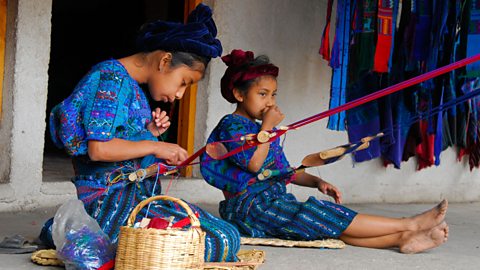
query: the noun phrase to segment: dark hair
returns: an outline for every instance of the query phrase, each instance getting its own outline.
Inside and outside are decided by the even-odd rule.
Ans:
[[[265,75],[263,76],[257,77],[253,79],[234,83],[234,88],[239,89],[242,94],[246,94],[248,90],[253,85],[258,82],[261,78],[265,76],[269,76],[275,78],[274,76],[269,75]],[[265,55],[261,55],[259,56],[258,56],[252,61],[243,65],[243,66],[239,67],[239,70],[248,69],[246,68],[252,67],[270,64],[270,59]]]
[[[175,68],[179,66],[180,65],[185,65],[189,67],[194,70],[200,70],[198,64],[200,63],[203,64],[203,68],[201,70],[203,71],[206,69],[209,62],[209,59],[205,57],[197,55],[198,54],[183,52],[169,52],[172,54],[171,65],[170,63],[171,68]]]

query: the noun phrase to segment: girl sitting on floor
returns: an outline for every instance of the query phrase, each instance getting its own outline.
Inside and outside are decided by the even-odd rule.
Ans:
[[[257,180],[257,175],[267,169],[285,171],[290,167],[278,139],[270,143],[265,143],[238,153],[224,160],[214,160],[204,152],[201,158],[201,173],[207,182],[223,191],[226,199],[220,203],[220,213],[223,218],[238,228],[241,234],[250,237],[291,239],[296,240],[312,240],[328,238],[338,238],[351,245],[375,248],[385,248],[398,247],[402,253],[416,253],[439,246],[448,239],[448,226],[444,220],[447,210],[446,199],[433,208],[421,214],[407,218],[392,218],[362,214],[356,212],[341,205],[341,192],[333,185],[320,178],[305,172],[292,173],[269,178],[263,181]],[[266,56],[255,57],[251,51],[234,50],[222,59],[228,67],[221,81],[221,94],[229,103],[236,103],[236,110],[231,114],[224,116],[209,137],[207,143],[227,141],[223,143],[229,151],[241,146],[243,141],[228,141],[246,134],[256,134],[263,130],[272,130],[283,120],[284,116],[276,104],[278,68],[269,62]],[[333,198],[336,203],[316,199],[312,196],[305,202],[298,202],[294,195],[286,192],[286,185],[291,184],[315,188]]]
[[[162,160],[171,165],[177,165],[187,158],[187,152],[178,145],[156,140],[171,125],[167,115],[158,109],[152,112],[146,96],[138,84],[146,84],[153,99],[157,101],[171,102],[182,97],[189,86],[199,81],[203,76],[210,59],[221,55],[222,49],[220,42],[216,37],[217,32],[210,8],[201,4],[190,14],[187,24],[159,21],[151,23],[142,28],[138,37],[139,53],[116,60],[112,59],[98,64],[81,80],[69,97],[53,109],[50,118],[50,127],[53,141],[71,156],[75,170],[75,176],[72,180],[88,214],[95,218],[105,233],[109,235],[113,243],[117,242],[120,226],[124,226],[131,211],[138,203],[152,196],[161,194],[160,182],[155,183],[155,178],[148,178],[138,182],[130,182],[126,178],[116,183],[111,181],[114,177],[130,171],[146,167]],[[235,261],[240,245],[240,236],[236,228],[195,206],[191,205],[192,210],[198,212],[202,228],[206,233],[205,261]],[[186,217],[185,211],[179,206],[171,202],[157,200],[149,209],[150,217],[167,217],[174,216],[176,221]],[[47,225],[40,238],[47,244],[52,241]],[[146,216],[148,208],[143,208],[140,216]]]

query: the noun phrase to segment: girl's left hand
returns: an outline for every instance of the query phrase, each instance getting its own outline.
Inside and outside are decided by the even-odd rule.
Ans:
[[[318,184],[318,190],[324,194],[331,196],[335,201],[336,203],[341,204],[342,202],[342,195],[338,188],[331,184],[323,180],[319,180],[321,181]]]
[[[156,108],[152,113],[152,122],[149,123],[147,127],[150,132],[155,136],[157,137],[164,133],[169,127],[171,124],[170,120],[169,122],[169,117],[166,112],[167,111],[161,111],[161,109],[160,108]]]

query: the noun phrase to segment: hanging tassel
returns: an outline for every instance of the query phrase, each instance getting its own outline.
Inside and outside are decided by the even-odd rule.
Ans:
[[[330,28],[331,15],[332,11],[333,0],[329,0],[328,3],[327,14],[326,19],[326,23],[322,36],[321,46],[319,52],[320,56],[321,54],[324,60],[330,61],[331,57],[330,52],[330,42],[329,38]]]

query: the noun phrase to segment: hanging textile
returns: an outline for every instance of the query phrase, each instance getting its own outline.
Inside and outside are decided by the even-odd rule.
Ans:
[[[432,3],[432,16],[431,39],[431,46],[426,63],[426,70],[429,71],[436,69],[445,57],[446,50],[445,49],[445,36],[448,30],[447,27],[447,21],[449,13],[449,0],[434,0]],[[443,143],[443,119],[444,113],[440,113],[430,119],[433,126],[434,142],[434,164],[438,167],[440,164],[440,154],[445,149]],[[424,88],[431,93],[433,106],[442,106],[444,100],[445,82],[448,81],[448,74],[431,80],[426,81],[424,84]]]
[[[467,123],[466,146],[463,152],[469,156],[469,160],[470,170],[480,166],[480,140],[479,136],[480,130],[479,126],[480,122],[480,98],[477,97],[470,100],[468,104],[469,117]],[[480,0],[469,0],[469,19],[466,54],[468,56],[480,53]],[[465,94],[480,88],[480,63],[476,63],[467,67],[465,75],[466,81],[462,88],[462,93]]]
[[[453,53],[450,60],[453,62],[466,57],[466,51],[468,36],[468,32],[467,30],[470,23],[470,0],[456,0],[455,6],[456,18],[456,25],[453,49]],[[462,151],[467,145],[467,132],[468,104],[463,103],[456,106],[456,108],[450,112],[455,117],[454,122],[450,125],[455,129],[450,131],[455,135],[453,140],[456,146],[460,147],[458,159],[461,160]],[[452,97],[454,98],[461,96],[462,94],[461,88],[465,81],[466,68],[463,68],[458,70],[451,72],[450,82],[451,94],[456,96]]]
[[[480,123],[480,99],[477,95],[477,97],[471,99],[468,103],[470,114],[468,121],[467,134],[467,144],[465,148],[461,150],[460,156],[460,160],[463,155],[468,155],[468,158],[470,169],[471,170],[476,167],[480,167],[480,137],[479,139],[480,131],[479,125]],[[480,78],[476,78],[476,79],[468,81],[462,88],[462,92],[466,94],[475,90],[480,89]]]
[[[385,1],[379,0],[378,3],[377,41],[374,61],[374,72],[388,72],[388,64],[389,62],[392,44],[392,36],[393,34],[392,27],[394,24],[394,1]]]
[[[414,106],[408,107],[406,104],[407,100],[412,100],[414,91],[417,87],[417,85],[406,90],[387,97],[386,98],[381,109],[383,117],[382,122],[386,135],[381,139],[382,147],[382,154],[385,165],[392,163],[395,168],[400,168],[403,156],[408,134],[410,127],[410,120],[415,114]],[[399,39],[394,39],[394,43],[391,62],[396,62],[391,67],[389,75],[389,81],[391,85],[404,81],[410,78],[405,71],[406,62],[409,54],[405,46],[402,46],[402,42],[408,38],[407,27],[410,21],[411,10],[410,7],[410,1],[403,1],[401,8],[403,12],[400,13],[400,4],[396,1],[394,7],[394,21],[391,25],[398,25],[398,29],[394,29],[394,36],[397,35]],[[415,143],[412,152],[409,157],[415,154],[414,150],[417,143]]]
[[[425,61],[429,55],[430,45],[430,37],[432,22],[432,9],[431,5],[432,0],[416,0],[411,2],[415,5],[413,5],[414,11],[417,15],[416,25],[415,30],[413,54],[413,61]]]
[[[356,82],[363,74],[372,70],[373,66],[375,50],[376,28],[377,0],[364,0],[362,1],[355,1],[354,18],[352,26],[353,38],[350,44],[349,72],[348,75],[350,82]]]
[[[468,28],[467,49],[467,57],[473,55],[480,53],[480,0],[471,0],[470,17],[470,23]],[[480,63],[476,62],[471,65],[467,66],[467,77],[471,78],[476,77],[480,77]]]
[[[350,23],[351,1],[347,0],[337,0],[337,13],[336,32],[331,55],[330,65],[332,68],[332,80],[330,94],[330,101],[329,108],[337,107],[345,103],[346,99],[345,92],[346,92],[348,71],[350,34]],[[345,130],[345,112],[340,113],[329,117],[327,128],[341,131]]]
[[[347,88],[346,99],[349,101],[359,98],[380,89],[380,77],[372,72],[375,49],[375,40],[377,1],[375,0],[355,1],[354,18],[352,28],[354,34],[350,46],[349,71],[348,75],[350,83]],[[380,130],[380,121],[378,105],[379,100],[376,100],[360,106],[346,112],[346,120],[349,140],[353,142],[365,137],[364,134],[377,134]],[[369,148],[356,152],[353,156],[356,162],[366,161],[380,156],[380,149],[379,140],[372,142]]]
[[[320,56],[321,54],[324,60],[330,61],[331,57],[330,52],[330,40],[329,38],[331,17],[333,2],[333,0],[328,0],[327,14],[326,18],[325,27],[322,36],[321,46],[319,52]]]
[[[449,1],[449,6],[448,10],[449,12],[446,23],[447,25],[447,29],[445,35],[445,40],[443,44],[444,50],[443,58],[439,64],[440,65],[456,61],[456,56],[455,56],[459,33],[458,29],[461,29],[460,19],[461,17],[462,5],[461,0],[456,0],[454,1]],[[444,111],[442,121],[443,119],[442,134],[442,150],[454,145],[458,144],[459,137],[460,132],[464,132],[463,129],[458,129],[459,120],[457,116],[457,107],[464,105],[460,104]],[[444,83],[443,95],[445,102],[457,98],[456,75],[457,71],[456,70],[449,73],[448,77]]]
[[[350,142],[356,142],[364,138],[363,134],[377,134],[380,130],[380,124],[378,102],[375,100],[349,110],[346,113],[348,128],[348,137]],[[348,88],[347,97],[349,101],[354,100],[381,89],[378,83],[379,79],[378,75],[370,72],[366,74],[355,83]],[[366,149],[357,151],[354,155],[352,155],[356,162],[360,162],[376,158],[380,156],[380,149],[379,140],[370,142],[370,146]]]
[[[347,1],[343,0],[337,2],[336,34],[330,60],[332,71],[332,78],[330,108],[338,107],[346,102],[362,97],[370,93],[468,57],[480,53],[480,0],[365,0]],[[471,83],[480,77],[480,63],[476,63],[429,80],[399,92],[349,110],[345,114],[329,117],[328,129],[340,130],[347,129],[350,142],[384,131],[385,136],[375,142],[366,150],[356,152],[353,156],[356,163],[382,156],[385,165],[393,164],[395,168],[400,168],[402,162],[416,155],[419,169],[441,164],[441,152],[447,148],[455,145],[460,147],[459,159],[468,153],[470,165],[474,167],[480,165],[480,149],[477,108],[480,104],[477,100],[455,104],[451,102],[473,91],[478,84]],[[320,53],[326,60],[329,56],[328,37],[333,0],[329,0]],[[437,111],[445,104],[449,104],[448,108]]]

